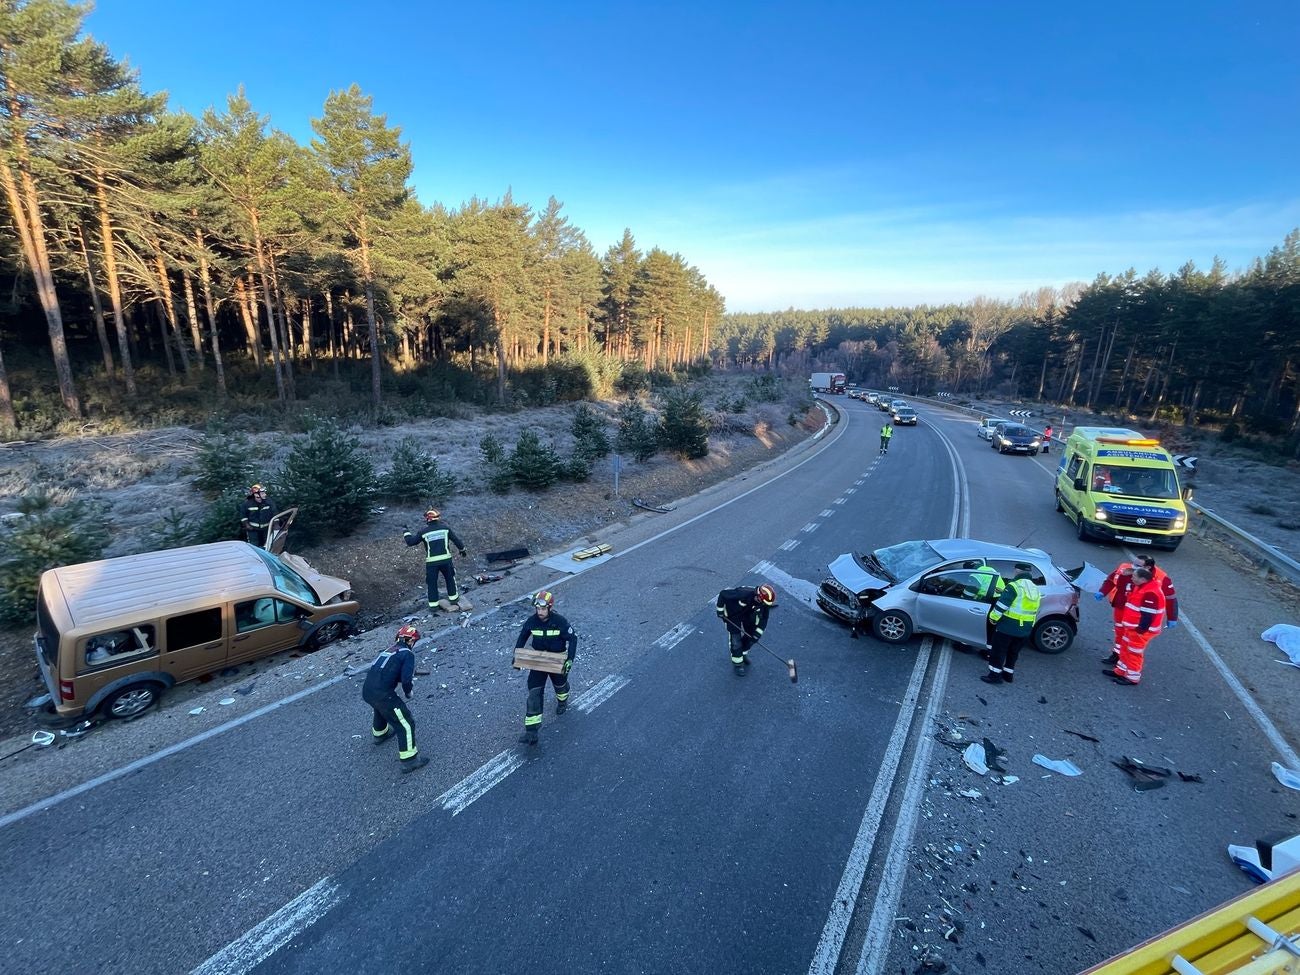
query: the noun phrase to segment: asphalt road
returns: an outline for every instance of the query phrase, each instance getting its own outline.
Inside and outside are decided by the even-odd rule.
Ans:
[[[887,458],[876,452],[880,413],[838,401],[846,417],[821,444],[664,519],[685,526],[660,538],[645,530],[615,547],[621,557],[560,583],[557,608],[580,630],[575,709],[556,720],[549,697],[540,747],[517,746],[525,691],[507,656],[524,609],[512,606],[458,639],[416,686],[416,729],[431,766],[403,777],[390,748],[371,745],[357,677],[330,687],[0,829],[0,941],[14,970],[37,972],[379,971],[400,966],[451,971],[763,972],[912,970],[920,945],[933,944],[960,970],[1071,972],[1245,887],[1221,849],[1281,822],[1294,807],[1268,774],[1271,748],[1187,634],[1162,635],[1141,688],[1116,688],[1099,675],[1108,615],[1088,606],[1079,644],[1061,658],[1027,654],[1013,686],[990,689],[975,681],[984,664],[927,641],[896,649],[849,634],[809,605],[812,588],[838,553],[963,531],[967,489],[972,536],[1048,548],[1061,564],[1114,562],[1120,552],[1079,543],[1050,502],[1050,479],[1036,460],[997,456],[974,437],[973,425],[925,413],[920,428],[898,430]],[[766,578],[782,591],[764,642],[798,661],[800,683],[760,650],[747,677],[733,675],[711,601],[719,588]],[[954,751],[927,748],[926,709],[1000,743],[1022,780],[1008,787],[977,780],[981,801],[953,795],[973,780]],[[1204,780],[1137,795],[1105,760],[1122,752],[1202,774]],[[1169,561],[1192,619],[1198,619],[1200,551],[1190,541]],[[943,896],[962,914],[964,933],[956,944],[924,929]],[[1086,768],[1081,779],[1042,778],[1027,759],[1037,750]],[[454,671],[472,690],[444,694],[438,676]],[[1063,733],[1066,727],[1101,738],[1097,746]]]

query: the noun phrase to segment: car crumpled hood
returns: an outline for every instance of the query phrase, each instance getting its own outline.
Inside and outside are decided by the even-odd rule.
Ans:
[[[893,585],[887,580],[875,576],[863,569],[852,553],[845,553],[830,563],[829,569],[836,581],[854,593],[860,593],[868,589],[883,590]]]
[[[350,583],[346,580],[322,574],[316,570],[300,556],[287,553],[278,557],[305,580],[317,594],[321,604],[325,604],[335,597],[351,588]]]

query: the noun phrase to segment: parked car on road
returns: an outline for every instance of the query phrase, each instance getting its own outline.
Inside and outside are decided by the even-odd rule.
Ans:
[[[1041,433],[1021,424],[1005,422],[996,426],[990,439],[992,447],[1000,453],[1022,453],[1032,456],[1039,454],[1042,442]]]
[[[976,430],[978,437],[987,440],[991,439],[993,433],[997,426],[1004,423],[1010,422],[1003,418],[992,417],[988,417],[981,420]]]
[[[868,553],[844,553],[829,565],[831,575],[821,583],[816,596],[819,607],[832,618],[857,626],[869,625],[877,638],[891,644],[901,644],[917,633],[925,633],[980,647],[987,646],[985,619],[993,599],[974,595],[981,590],[974,570],[987,564],[1005,578],[1015,578],[1017,564],[1031,565],[1032,577],[1042,596],[1038,620],[1030,642],[1043,653],[1058,654],[1070,648],[1078,629],[1080,591],[1072,581],[1086,566],[1068,573],[1055,565],[1047,552],[970,539],[911,540]]]

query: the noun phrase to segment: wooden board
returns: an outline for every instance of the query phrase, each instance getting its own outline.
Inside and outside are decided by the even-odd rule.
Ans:
[[[515,648],[512,666],[516,669],[523,669],[536,670],[551,673],[563,673],[563,668],[567,657],[565,653],[545,652],[526,648]]]

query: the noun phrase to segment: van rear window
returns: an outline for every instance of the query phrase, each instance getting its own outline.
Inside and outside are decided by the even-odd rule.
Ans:
[[[46,664],[52,669],[56,668],[60,639],[60,635],[51,618],[42,592],[38,597],[37,604],[37,620],[38,630],[36,640],[39,651]]]

